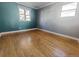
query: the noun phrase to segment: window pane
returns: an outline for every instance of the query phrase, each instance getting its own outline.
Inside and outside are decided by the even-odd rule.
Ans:
[[[24,15],[20,15],[20,20],[24,20]]]
[[[20,20],[24,20],[24,17],[20,17]]]
[[[24,16],[24,9],[20,8],[19,9],[19,13],[21,22],[22,20],[23,22],[25,17]]]
[[[77,8],[77,3],[71,3],[69,4],[65,5],[62,7],[62,11],[63,10],[75,9]]]
[[[61,13],[61,17],[66,17],[71,16],[75,16],[75,10],[71,10],[69,11],[65,11]]]
[[[26,16],[26,21],[31,21],[30,16]]]
[[[30,16],[26,16],[26,18],[30,18]]]
[[[19,14],[24,14],[24,9],[20,8],[19,9]]]
[[[19,9],[20,12],[24,12],[24,9],[20,8]]]
[[[24,12],[20,12],[18,13],[24,15]]]
[[[26,10],[26,15],[30,15],[30,11],[28,10]]]
[[[31,21],[31,19],[27,18],[26,17],[26,21]]]

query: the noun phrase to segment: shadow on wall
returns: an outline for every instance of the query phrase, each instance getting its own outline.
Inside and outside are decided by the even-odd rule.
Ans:
[[[62,34],[69,35],[74,37],[78,37],[79,39],[79,19],[78,21],[79,17],[78,18],[79,15],[78,13],[79,9],[79,3],[77,3],[77,8],[75,9],[76,11],[75,12],[75,16],[73,15],[68,17],[64,17],[61,17],[62,7],[66,5],[66,4],[70,4],[69,3],[63,2],[59,3],[61,2],[57,3],[53,5],[51,5],[47,7],[43,8],[39,10],[39,27],[50,31],[56,32]],[[69,15],[69,13],[70,13],[74,14],[74,11],[69,11],[68,10],[68,14],[65,12],[65,14],[63,10],[63,14],[65,15],[67,14],[67,16]],[[72,6],[72,5],[71,4],[71,6]]]

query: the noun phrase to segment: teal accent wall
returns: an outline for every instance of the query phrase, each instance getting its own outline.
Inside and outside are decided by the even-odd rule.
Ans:
[[[31,11],[31,21],[29,22],[23,22],[19,21],[19,15],[18,4],[14,2],[0,2],[0,32],[12,31],[25,29],[32,28],[36,28],[36,10],[31,8],[29,8]]]

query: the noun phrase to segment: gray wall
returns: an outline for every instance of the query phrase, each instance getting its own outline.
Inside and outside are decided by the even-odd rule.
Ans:
[[[62,17],[64,18],[60,17],[62,6],[63,5],[68,3],[61,2],[63,3],[60,2],[58,3],[57,3],[53,5],[47,6],[49,7],[45,7],[41,9],[40,8],[38,15],[39,15],[39,19],[38,23],[39,21],[38,27],[39,25],[39,28],[45,29],[51,31],[63,34],[75,37],[78,37],[79,39],[79,2],[77,5],[76,16],[72,17]]]

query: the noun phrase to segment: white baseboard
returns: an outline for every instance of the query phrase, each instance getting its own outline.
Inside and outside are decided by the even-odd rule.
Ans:
[[[4,34],[14,33],[19,32],[24,32],[34,30],[38,29],[39,30],[40,30],[53,34],[65,37],[72,39],[77,40],[79,41],[79,38],[74,37],[67,35],[62,34],[50,31],[43,29],[35,28],[30,29],[20,30],[14,31],[4,32],[0,33],[0,37]]]
[[[38,29],[40,30],[53,34],[65,37],[75,40],[78,40],[79,42],[79,38],[74,37],[67,35],[62,34],[50,31],[43,29]]]
[[[0,33],[0,37],[4,34],[14,33],[18,32],[22,32],[29,31],[37,29],[38,28],[31,28],[33,29],[29,29],[19,30],[15,31],[3,32]]]

